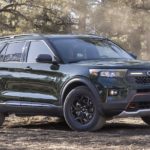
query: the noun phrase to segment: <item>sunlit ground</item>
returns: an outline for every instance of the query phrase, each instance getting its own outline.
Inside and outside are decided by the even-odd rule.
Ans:
[[[122,119],[116,119],[107,123],[103,129],[97,132],[90,133],[86,132],[83,133],[72,131],[64,122],[54,119],[42,117],[31,117],[30,119],[26,118],[19,118],[12,116],[6,119],[4,126],[0,130],[0,149],[22,149],[26,150],[27,149],[38,150],[53,149],[51,150],[58,149],[62,150],[69,149],[78,150],[88,149],[86,150],[95,149],[112,149],[116,150],[116,149],[120,150],[133,149],[149,149],[150,145],[149,143],[150,135],[150,127],[145,124],[139,119],[132,118]]]

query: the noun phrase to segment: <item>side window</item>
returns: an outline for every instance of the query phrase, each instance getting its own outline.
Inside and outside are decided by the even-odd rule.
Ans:
[[[2,51],[6,44],[7,43],[2,43],[4,44],[0,44],[0,53]]]
[[[38,55],[43,54],[47,54],[51,55],[51,51],[50,50],[47,46],[46,44],[41,41],[34,41],[32,42],[31,43],[29,49],[27,60],[27,62],[31,63],[35,63],[36,61],[36,57],[37,59]]]
[[[2,62],[6,51],[7,46],[6,48],[5,45],[7,44],[0,44],[0,62]],[[5,48],[4,49],[4,47],[5,47]]]
[[[25,44],[25,42],[18,42],[14,43],[10,43],[8,46],[4,59],[5,62],[12,61],[17,61],[17,62],[21,61],[22,51]]]
[[[1,51],[0,56],[0,62],[4,62],[3,61],[7,48],[7,46]]]

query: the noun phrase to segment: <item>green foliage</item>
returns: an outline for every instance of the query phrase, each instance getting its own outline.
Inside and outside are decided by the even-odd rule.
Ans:
[[[101,4],[102,5],[97,6],[94,11],[95,12],[91,13],[90,26],[95,28],[94,29],[95,33],[104,35],[109,37],[118,42],[125,48],[131,51],[136,53],[141,58],[146,59],[150,59],[149,53],[150,45],[150,33],[149,35],[150,27],[150,1],[146,0],[110,0],[103,0]]]
[[[71,20],[70,14],[67,10],[67,5],[66,0],[56,0],[58,1],[52,0],[44,0],[46,1],[34,0],[31,1],[27,0],[16,0],[9,3],[4,0],[0,2],[1,9],[0,10],[0,19],[1,33],[3,34],[12,33],[33,32],[53,33],[60,32],[58,33],[65,32],[71,32],[71,26],[73,23]]]

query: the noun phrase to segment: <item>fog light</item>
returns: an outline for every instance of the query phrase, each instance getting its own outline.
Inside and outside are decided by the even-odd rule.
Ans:
[[[119,92],[117,92],[119,91],[115,89],[111,89],[110,91],[109,89],[109,96],[117,96]]]

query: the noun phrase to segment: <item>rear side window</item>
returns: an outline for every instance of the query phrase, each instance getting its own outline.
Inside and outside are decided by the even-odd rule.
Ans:
[[[36,62],[36,58],[41,54],[47,54],[51,55],[51,52],[47,45],[41,41],[35,41],[31,42],[28,54],[27,62],[31,63],[35,63]]]
[[[4,46],[7,44],[3,43],[5,44],[0,44],[0,62],[2,62],[6,51],[6,47]],[[5,47],[5,48],[4,49],[4,47]]]
[[[6,44],[4,43],[2,44],[0,44],[0,53],[2,51]]]
[[[7,46],[1,51],[0,56],[0,62],[2,62],[4,58],[7,48]]]
[[[15,43],[10,43],[8,46],[4,59],[5,62],[14,61],[20,62],[21,61],[22,51],[25,44],[25,42],[17,42]]]

